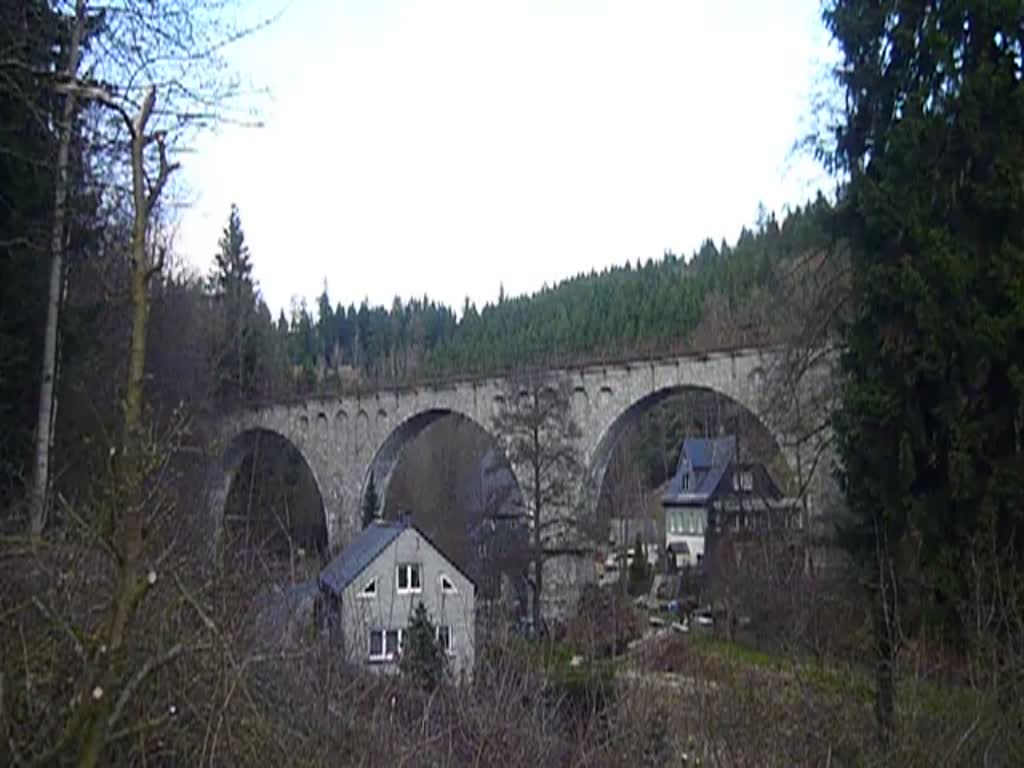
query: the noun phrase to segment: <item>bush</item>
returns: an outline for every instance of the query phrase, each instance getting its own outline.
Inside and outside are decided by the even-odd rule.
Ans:
[[[400,661],[400,667],[403,677],[407,678],[413,686],[428,693],[433,691],[442,681],[445,670],[445,656],[436,635],[435,627],[430,620],[424,605],[420,602],[416,608],[407,630],[407,637]]]
[[[646,593],[650,588],[652,574],[647,559],[646,551],[639,534],[637,534],[634,544],[632,560],[629,564],[627,571],[627,590],[630,595],[635,596]]]
[[[640,636],[640,623],[629,600],[617,588],[603,588],[593,584],[586,584],[582,590],[576,615],[569,621],[566,630],[565,643],[576,652],[591,658],[600,658],[623,653],[630,642]]]

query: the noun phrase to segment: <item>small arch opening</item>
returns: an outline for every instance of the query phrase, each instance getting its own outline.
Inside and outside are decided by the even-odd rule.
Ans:
[[[477,588],[477,607],[486,624],[492,619],[517,619],[526,614],[529,598],[526,576],[529,564],[528,528],[523,513],[523,496],[516,477],[495,438],[474,420],[449,410],[439,409],[416,414],[392,431],[369,468],[381,496],[382,516],[390,520],[406,513],[456,565],[474,580]]]
[[[220,547],[224,565],[235,573],[257,582],[277,583],[301,581],[318,572],[321,560],[327,548],[327,531],[324,506],[316,477],[301,451],[290,441],[278,433],[263,429],[255,429],[242,433],[233,440],[225,453],[223,467],[228,488],[222,516]]]

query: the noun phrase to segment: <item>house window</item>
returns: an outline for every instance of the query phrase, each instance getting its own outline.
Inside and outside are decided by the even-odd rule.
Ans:
[[[753,473],[750,471],[741,471],[733,474],[732,481],[733,490],[748,492],[752,491],[754,486],[753,479]]]
[[[369,660],[374,661],[392,661],[400,654],[404,641],[404,629],[390,629],[388,630],[371,630],[369,637]]]
[[[371,579],[358,594],[358,598],[372,598],[376,596],[376,579]]]
[[[674,514],[672,522],[673,532],[679,535],[699,536],[704,535],[706,525],[705,510],[697,508],[682,509],[677,512],[678,518]]]
[[[407,563],[398,566],[397,575],[397,589],[398,593],[418,593],[422,591],[421,570],[420,564],[413,564]]]
[[[690,476],[688,472],[684,472],[681,477],[681,490],[686,491],[690,490]]]
[[[453,654],[453,634],[450,626],[443,625],[439,625],[436,629],[438,644],[445,653],[449,654]]]
[[[458,592],[452,580],[446,574],[440,574],[440,585],[442,593],[454,594]]]

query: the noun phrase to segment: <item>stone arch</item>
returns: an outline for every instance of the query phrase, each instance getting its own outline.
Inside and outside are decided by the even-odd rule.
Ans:
[[[393,473],[399,462],[404,448],[427,428],[442,418],[453,416],[463,419],[473,425],[492,440],[495,446],[501,445],[496,437],[478,419],[462,410],[442,407],[438,407],[419,411],[408,417],[389,430],[380,444],[372,454],[372,458],[367,465],[361,481],[358,502],[360,510],[372,473],[382,509],[385,504],[388,486]],[[512,472],[521,492],[522,486],[516,469],[512,466]],[[507,457],[502,453],[502,457],[507,463]]]
[[[594,512],[604,485],[606,472],[615,448],[626,429],[633,424],[645,413],[660,403],[672,397],[690,392],[701,392],[710,393],[732,403],[755,420],[755,421],[773,441],[774,447],[785,463],[788,472],[792,473],[796,470],[783,442],[751,405],[740,398],[716,388],[697,384],[680,383],[664,386],[635,399],[617,413],[601,432],[588,457],[583,488],[579,496],[588,512]]]
[[[258,451],[261,442],[269,438],[271,442],[286,445],[300,457],[302,465],[311,477],[319,505],[319,519],[323,526],[325,543],[330,531],[322,484],[315,465],[295,441],[280,431],[266,426],[242,428],[229,439],[211,471],[208,483],[207,503],[212,522],[213,534],[210,538],[211,547],[215,552],[222,539],[224,528],[224,513],[234,481],[244,461]]]
[[[381,510],[390,516],[408,512],[444,552],[474,577],[479,601],[500,601],[525,615],[529,601],[525,568],[528,561],[529,538],[527,522],[521,518],[524,491],[520,473],[512,466],[494,432],[484,427],[479,419],[448,403],[415,412],[385,433],[364,472],[356,507],[360,515],[371,475],[377,490]],[[404,458],[411,458],[406,450],[416,438],[446,417],[454,417],[451,427],[431,436],[431,442],[419,445],[415,461],[398,470]],[[417,483],[434,477],[434,470],[451,470],[444,477],[445,485],[423,488]],[[458,447],[447,457],[437,455],[442,440],[456,439]],[[481,411],[487,411],[487,399]]]

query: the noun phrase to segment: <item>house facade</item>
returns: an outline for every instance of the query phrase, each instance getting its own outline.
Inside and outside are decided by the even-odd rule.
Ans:
[[[383,672],[395,670],[404,645],[406,633],[416,606],[423,604],[436,631],[438,641],[446,653],[450,669],[457,678],[471,675],[475,657],[475,586],[472,580],[444,555],[408,518],[397,521],[376,521],[363,530],[320,574],[319,585],[326,602],[329,621],[349,661]]]
[[[745,533],[759,530],[791,528],[799,526],[799,510],[794,500],[786,498],[763,464],[737,462],[736,457],[736,438],[730,435],[717,438],[687,438],[682,445],[676,471],[662,498],[665,520],[665,550],[678,566],[701,566],[716,535],[727,532]]]

